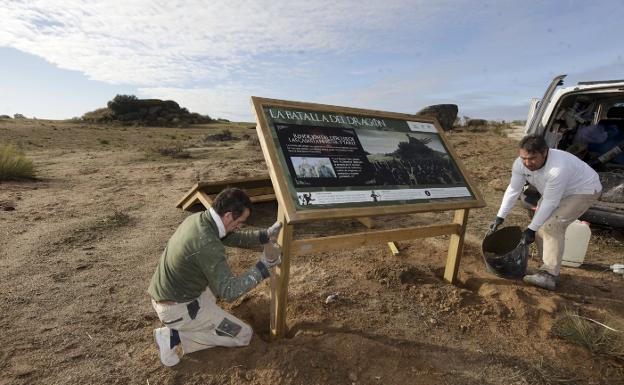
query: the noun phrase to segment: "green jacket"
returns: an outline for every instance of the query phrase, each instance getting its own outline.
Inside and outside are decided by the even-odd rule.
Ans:
[[[266,231],[254,230],[246,230],[229,233],[223,239],[219,238],[218,228],[208,210],[189,216],[182,222],[169,240],[151,280],[148,292],[157,301],[163,300],[179,302],[185,302],[197,298],[208,286],[216,297],[223,299],[229,302],[233,301],[254,287],[269,275],[267,268],[260,262],[242,274],[237,277],[233,275],[226,260],[224,246],[247,248],[260,245],[268,241]]]

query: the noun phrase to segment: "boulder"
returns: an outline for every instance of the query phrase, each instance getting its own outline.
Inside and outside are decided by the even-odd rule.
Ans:
[[[425,107],[416,113],[416,116],[431,117],[436,118],[444,131],[448,131],[452,129],[458,113],[458,106],[454,104],[439,104]]]

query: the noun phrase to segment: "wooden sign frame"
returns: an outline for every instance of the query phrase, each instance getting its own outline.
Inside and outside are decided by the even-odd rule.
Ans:
[[[257,119],[257,129],[260,142],[279,204],[283,208],[288,223],[301,223],[330,218],[338,219],[342,218],[367,217],[373,216],[451,210],[461,208],[469,208],[484,207],[484,202],[475,186],[471,181],[453,150],[449,145],[439,125],[435,120],[404,114],[359,109],[252,97],[255,112]],[[264,107],[274,107],[296,112],[309,112],[316,115],[318,122],[318,111],[325,112],[332,117],[363,117],[376,120],[423,123],[435,128],[433,133],[457,167],[466,187],[472,195],[472,199],[428,199],[397,200],[395,204],[363,205],[353,202],[351,208],[344,205],[328,205],[328,207],[316,209],[308,207],[304,209],[295,202],[296,191],[284,156],[275,132],[263,111]],[[378,130],[377,132],[394,132],[389,130]],[[373,190],[381,186],[372,186]],[[314,121],[312,125],[320,123]]]
[[[275,339],[286,335],[286,309],[291,256],[315,253],[329,250],[350,248],[373,244],[444,235],[451,235],[444,279],[453,284],[457,276],[469,210],[486,206],[483,198],[446,139],[443,131],[436,120],[406,114],[252,97],[252,103],[256,118],[258,135],[278,204],[278,218],[284,226],[277,239],[282,248],[282,263],[273,270],[271,278],[271,334]],[[368,160],[373,153],[363,147],[366,142],[372,148],[370,137],[386,135],[396,143],[397,136],[409,141],[403,146],[400,141],[394,154],[405,148],[419,148],[428,156],[420,158],[431,163],[428,169],[445,173],[446,178],[437,177],[438,184],[429,182],[420,187],[416,178],[410,180],[410,184],[385,187],[380,185],[364,186],[358,178],[359,174],[369,176],[376,170]],[[456,211],[452,223],[384,230],[374,230],[353,234],[344,234],[319,238],[294,239],[295,227],[305,223],[336,219],[357,218],[369,228],[375,227],[371,217],[451,210]],[[318,169],[314,175],[306,171],[310,167],[303,155],[296,157],[292,155],[304,154],[307,150],[319,153],[317,168],[322,162],[330,163],[331,172],[325,171],[323,179]],[[338,153],[352,151],[358,154],[345,163],[349,167],[342,169],[342,161],[322,153],[326,151]],[[320,202],[308,205],[300,197],[313,191]],[[336,187],[337,183],[349,179],[353,175],[358,184]],[[322,181],[332,186],[302,187]],[[381,153],[378,164],[387,164],[387,154]],[[373,202],[363,200],[370,190]],[[380,199],[375,190],[384,191]],[[411,161],[403,165],[417,163]]]

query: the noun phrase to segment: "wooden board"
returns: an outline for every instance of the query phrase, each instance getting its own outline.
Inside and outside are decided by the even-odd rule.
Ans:
[[[189,210],[194,206],[201,205],[206,209],[211,205],[218,193],[227,187],[237,187],[245,190],[253,203],[272,201],[276,199],[271,180],[268,176],[258,176],[256,177],[232,179],[210,182],[198,182],[176,203],[176,207],[185,210]]]

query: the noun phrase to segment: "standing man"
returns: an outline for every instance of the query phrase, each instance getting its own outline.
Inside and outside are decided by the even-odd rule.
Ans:
[[[514,206],[526,181],[534,186],[542,196],[531,222],[523,233],[521,241],[528,245],[537,240],[538,249],[542,255],[543,264],[536,273],[524,276],[523,281],[550,290],[555,290],[559,277],[565,241],[565,233],[567,226],[579,217],[599,198],[602,188],[598,175],[589,165],[570,153],[555,149],[549,149],[544,139],[537,135],[528,135],[519,142],[519,157],[513,162],[511,181],[506,190],[496,218],[489,227],[494,232]]]
[[[279,248],[273,241],[283,225],[278,221],[266,230],[253,230],[237,231],[250,215],[252,206],[249,198],[244,191],[237,188],[227,188],[219,193],[208,210],[189,216],[182,222],[169,240],[152,277],[148,291],[152,299],[152,304],[164,326],[154,330],[154,337],[159,348],[161,362],[167,366],[176,365],[183,354],[217,346],[245,346],[249,344],[253,333],[250,326],[222,309],[216,303],[217,298],[231,302],[253,288],[270,275],[268,270],[282,261]],[[233,275],[226,259],[224,246],[241,247],[252,247],[264,244],[264,250],[258,262],[238,277]]]

